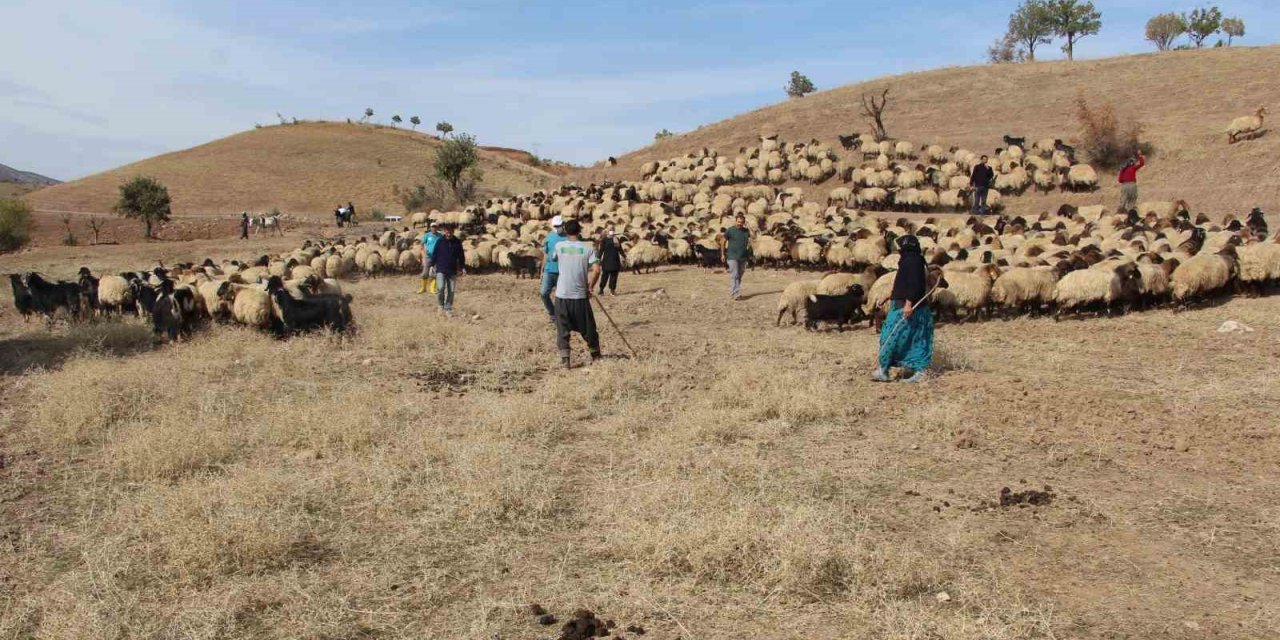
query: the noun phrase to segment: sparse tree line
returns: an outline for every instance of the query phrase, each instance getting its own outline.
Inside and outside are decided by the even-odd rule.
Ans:
[[[1035,62],[1037,48],[1061,39],[1061,48],[1069,60],[1073,59],[1075,45],[1082,38],[1097,34],[1102,27],[1101,14],[1091,0],[1024,0],[1010,16],[1006,33],[995,41],[988,50],[988,60],[993,63]],[[1146,23],[1145,38],[1162,51],[1177,48],[1201,47],[1210,36],[1220,33],[1228,36],[1226,41],[1219,40],[1217,46],[1230,46],[1234,39],[1245,36],[1245,24],[1241,18],[1225,17],[1218,6],[1207,6],[1182,13],[1170,12],[1154,16]],[[1185,35],[1191,43],[1175,47],[1176,40]]]
[[[439,134],[439,138],[444,138],[454,131],[453,125],[447,121],[441,121],[436,124],[435,129]],[[370,122],[375,114],[374,108],[368,107],[364,111],[362,116],[357,122],[362,124]],[[400,114],[393,114],[391,118],[391,127],[396,128],[403,123],[404,120]],[[416,128],[422,124],[422,119],[418,116],[414,115],[409,118],[411,129],[416,131]]]
[[[1230,46],[1234,39],[1245,36],[1245,24],[1242,19],[1235,17],[1225,17],[1218,6],[1197,8],[1185,13],[1168,12],[1154,16],[1146,23],[1145,38],[1156,46],[1158,50],[1163,51],[1174,49],[1201,48],[1210,36],[1221,33],[1227,36],[1225,44],[1220,38],[1215,46]],[[1185,34],[1190,44],[1176,44],[1177,40]]]
[[[988,49],[988,60],[995,63],[1034,61],[1037,47],[1052,43],[1056,37],[1063,40],[1061,48],[1069,60],[1073,59],[1075,45],[1082,38],[1097,34],[1102,27],[1101,14],[1090,0],[1024,0],[1010,16],[1006,33]]]

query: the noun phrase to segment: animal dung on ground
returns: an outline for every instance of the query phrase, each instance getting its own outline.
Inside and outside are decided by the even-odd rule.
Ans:
[[[1055,495],[1047,484],[1042,490],[1029,489],[1024,491],[1014,492],[1007,486],[1001,489],[999,503],[1000,507],[1009,507],[1016,506],[1020,507],[1031,506],[1043,506],[1051,504]]]

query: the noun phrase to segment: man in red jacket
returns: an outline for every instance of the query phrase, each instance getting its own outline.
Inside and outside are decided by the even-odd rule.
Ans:
[[[1138,200],[1138,188],[1136,180],[1136,173],[1145,166],[1146,159],[1144,154],[1139,153],[1136,159],[1132,158],[1125,162],[1120,171],[1118,180],[1121,188],[1121,199],[1119,212],[1124,213],[1136,208]]]

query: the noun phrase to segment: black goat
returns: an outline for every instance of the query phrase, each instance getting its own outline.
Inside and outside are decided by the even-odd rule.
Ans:
[[[151,307],[151,314],[153,333],[157,336],[166,335],[169,341],[177,341],[179,337],[189,337],[200,317],[193,292],[188,287],[175,288],[172,280],[164,280],[156,292],[156,297]]]
[[[828,322],[835,323],[842,332],[844,325],[861,319],[863,314],[862,307],[864,300],[864,290],[860,284],[853,284],[846,293],[838,296],[811,295],[806,299],[805,306],[806,315],[805,326],[807,330],[813,330],[817,328],[818,322]]]
[[[516,272],[517,279],[526,276],[532,279],[538,278],[539,266],[539,259],[533,256],[510,254],[509,258],[512,270]]]
[[[81,303],[86,312],[90,314],[97,311],[99,307],[98,294],[99,279],[91,275],[87,267],[81,267],[79,274],[78,283],[80,290]]]
[[[861,145],[861,139],[857,133],[854,133],[849,135],[836,135],[840,143],[844,149],[848,150],[860,147]]]
[[[80,288],[77,283],[60,281],[50,282],[44,279],[38,274],[34,272],[28,272],[22,276],[22,283],[32,300],[32,310],[42,313],[51,321],[56,310],[63,307],[72,318],[79,316],[80,308]]]
[[[1026,136],[1020,137],[1011,136],[1006,134],[1002,138],[1004,143],[1009,146],[1017,146],[1025,148],[1026,144]]]
[[[1268,233],[1268,226],[1264,218],[1264,212],[1259,208],[1255,207],[1247,216],[1246,226],[1256,235],[1260,237],[1266,237]]]
[[[13,293],[15,309],[23,316],[24,322],[28,321],[31,314],[36,311],[35,304],[31,294],[23,282],[22,275],[14,273],[8,275]]]
[[[706,268],[714,268],[722,265],[720,250],[705,247],[700,245],[694,244],[693,249],[698,259],[699,266]]]
[[[351,295],[319,295],[303,299],[295,299],[288,293],[279,277],[274,276],[268,280],[267,287],[280,316],[282,334],[286,335],[323,328],[345,333],[352,325],[352,318],[350,309]]]
[[[130,288],[135,304],[137,314],[150,316],[152,312],[158,296],[156,288],[151,285],[143,279],[137,278],[130,281]]]

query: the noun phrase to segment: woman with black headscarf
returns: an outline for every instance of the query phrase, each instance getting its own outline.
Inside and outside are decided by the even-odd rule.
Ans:
[[[929,292],[928,271],[918,239],[911,234],[897,239],[900,257],[890,300],[890,310],[881,330],[880,339],[879,366],[873,375],[874,381],[889,382],[889,370],[893,367],[902,367],[908,371],[907,382],[921,382],[932,359],[934,324],[933,314],[925,299]]]

